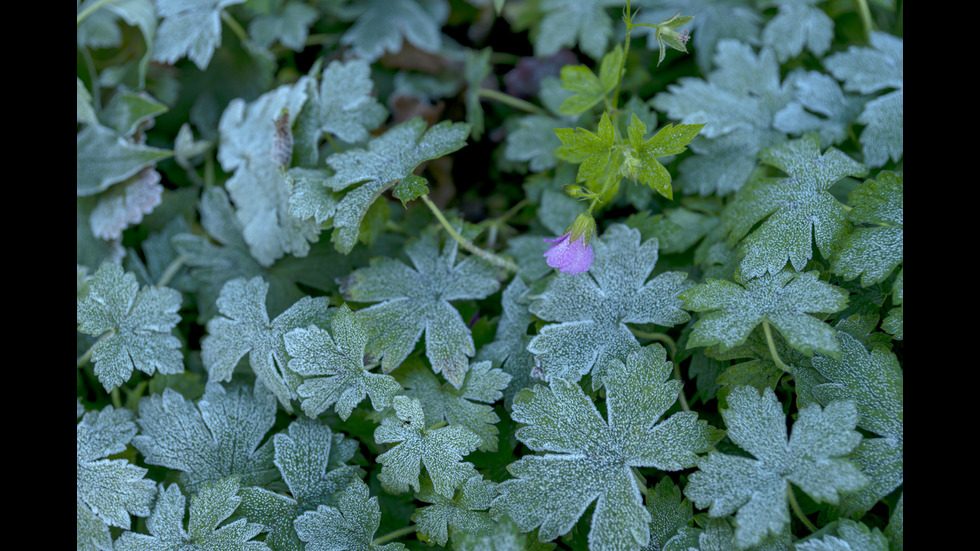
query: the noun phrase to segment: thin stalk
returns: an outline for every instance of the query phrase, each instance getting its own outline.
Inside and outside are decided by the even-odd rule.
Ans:
[[[426,193],[420,197],[426,205],[433,213],[444,228],[464,249],[493,264],[508,271],[515,273],[519,272],[519,267],[511,261],[484,250],[478,247],[468,240],[461,236],[451,224],[446,219],[438,207],[431,200]]]
[[[869,40],[871,31],[873,26],[870,9],[867,0],[855,0],[857,10],[865,32],[865,38]]]
[[[415,533],[418,528],[414,525],[409,525],[374,539],[371,543],[372,546],[376,546],[388,541],[408,534]]]
[[[88,6],[83,10],[77,14],[76,19],[76,26],[78,26],[89,16],[103,6],[107,4],[113,0],[100,0],[93,3]]]
[[[631,31],[633,26],[632,21],[632,14],[630,2],[631,1],[627,0],[626,7],[626,15],[625,19],[626,27],[626,33],[623,58],[618,76],[616,90],[612,100],[612,106],[613,110],[617,109],[620,92],[622,77],[625,70],[626,61],[629,53]]]
[[[481,97],[500,102],[520,110],[539,115],[548,115],[545,111],[539,107],[531,103],[526,101],[495,90],[481,88],[477,94]]]
[[[648,495],[648,491],[647,484],[645,479],[636,469],[636,467],[632,467],[631,470],[634,477],[641,492],[644,496]]]
[[[187,257],[182,254],[173,260],[167,267],[156,284],[157,287],[164,287],[169,283],[184,264]]]
[[[248,40],[247,34],[243,27],[229,14],[226,11],[222,10],[220,14],[221,19],[227,24],[229,28],[237,37],[243,43]]]
[[[686,412],[691,412],[690,407],[687,401],[683,391],[683,387],[682,386],[678,393],[678,399],[682,410]],[[672,362],[673,366],[674,378],[679,381],[683,384],[684,382],[681,376],[678,364],[677,362]]]
[[[673,358],[676,353],[676,343],[670,336],[665,333],[659,332],[647,332],[630,327],[630,331],[637,337],[646,339],[665,343],[670,351],[671,358]]]
[[[796,499],[791,486],[788,482],[786,486],[787,492],[788,500],[793,511],[796,516],[808,529],[812,533],[817,531],[817,527],[805,516]]]
[[[776,351],[774,340],[767,320],[763,319],[763,328],[767,344],[774,362],[781,370],[788,373],[792,373],[792,369],[783,362]]]

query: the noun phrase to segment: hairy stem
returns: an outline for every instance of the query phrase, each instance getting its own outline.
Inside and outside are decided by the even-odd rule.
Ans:
[[[784,363],[779,356],[776,350],[774,341],[768,321],[764,319],[763,322],[763,328],[767,344],[774,362],[781,370],[788,373],[792,373],[792,369]]]
[[[456,230],[448,221],[437,206],[430,199],[427,194],[419,196],[427,206],[433,213],[444,228],[462,247],[471,253],[493,264],[510,272],[516,273],[519,271],[519,267],[511,261],[484,250],[478,247],[471,242],[460,235]]]
[[[374,539],[371,543],[372,546],[380,545],[385,542],[408,534],[415,533],[418,528],[414,525],[409,525]]]
[[[481,97],[500,102],[520,110],[534,114],[541,115],[546,115],[547,113],[539,107],[531,103],[496,90],[481,88],[477,93]]]
[[[796,499],[791,486],[788,482],[786,486],[787,490],[787,498],[795,516],[806,526],[811,533],[817,531],[816,526],[805,516]]]

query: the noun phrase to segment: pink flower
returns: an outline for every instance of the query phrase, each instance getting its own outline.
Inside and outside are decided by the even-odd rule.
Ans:
[[[547,260],[548,265],[562,272],[574,275],[589,270],[594,259],[593,248],[587,242],[586,235],[581,235],[573,241],[569,238],[571,234],[567,233],[556,239],[545,238],[544,241],[554,243],[543,255]]]

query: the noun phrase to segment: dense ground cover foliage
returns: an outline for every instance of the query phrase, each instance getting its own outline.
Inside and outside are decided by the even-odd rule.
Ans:
[[[88,0],[77,3],[77,549],[443,549],[466,550],[903,549],[903,6],[901,0],[367,0]]]

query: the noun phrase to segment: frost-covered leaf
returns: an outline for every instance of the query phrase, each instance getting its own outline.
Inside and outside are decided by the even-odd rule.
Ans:
[[[475,450],[480,443],[480,438],[469,430],[459,425],[452,425],[429,429],[420,402],[416,399],[398,395],[393,402],[395,412],[383,419],[373,436],[378,444],[394,443],[396,445],[376,458],[377,462],[383,466],[378,477],[383,487],[390,493],[404,493],[410,488],[417,492],[421,491],[420,481],[421,465],[425,468],[436,492],[447,497],[452,497],[459,486],[475,474],[473,464],[461,460],[463,456]]]
[[[834,33],[834,22],[823,10],[815,6],[820,0],[781,0],[776,2],[779,12],[767,22],[762,32],[763,44],[772,48],[781,63],[801,53],[804,49],[821,58],[830,48]]]
[[[867,95],[886,92],[868,101],[858,119],[859,123],[866,125],[860,136],[865,164],[871,167],[881,167],[890,159],[897,162],[902,158],[904,147],[904,40],[879,31],[871,31],[870,36],[871,49],[852,46],[845,52],[837,53],[826,58],[823,63],[837,79],[843,81],[845,90],[858,92]]]
[[[537,27],[537,32],[532,35],[535,57],[546,57],[555,54],[563,47],[578,47],[593,59],[598,60],[607,52],[608,44],[613,35],[613,20],[607,12],[608,7],[622,7],[622,3],[617,0],[542,0],[540,8],[544,14]]]
[[[869,528],[862,523],[848,519],[841,519],[836,528],[836,535],[827,534],[817,539],[810,539],[797,543],[795,547],[796,551],[886,551],[890,549],[888,540],[878,528]]]
[[[424,480],[421,491],[417,493],[416,498],[432,505],[418,508],[411,518],[418,528],[417,534],[420,540],[445,546],[450,537],[458,533],[481,535],[488,535],[493,528],[494,522],[486,511],[497,494],[495,482],[486,480],[478,474],[465,481],[453,497],[449,498],[435,492],[428,480]]]
[[[330,333],[314,325],[303,328],[294,329],[284,336],[286,349],[291,358],[288,364],[289,369],[302,377],[303,381],[298,390],[304,413],[314,418],[333,404],[341,419],[346,420],[353,409],[368,395],[371,399],[372,407],[377,411],[381,411],[391,405],[392,398],[403,389],[391,375],[373,373],[364,365],[364,354],[368,339],[368,333],[360,320],[345,304],[340,307],[333,316]]]
[[[768,389],[761,395],[752,387],[738,387],[728,395],[729,408],[721,410],[730,439],[752,457],[729,455],[713,452],[699,461],[698,470],[690,476],[685,493],[699,508],[709,508],[709,516],[717,518],[735,514],[736,525],[735,540],[740,549],[755,545],[769,534],[780,534],[790,521],[787,493],[791,483],[819,503],[839,504],[840,494],[856,491],[867,483],[867,479],[846,456],[861,442],[861,434],[855,430],[858,420],[858,412],[853,402],[833,402],[823,409],[814,404],[801,410],[788,439],[785,415],[774,393]]]
[[[230,381],[235,368],[244,354],[249,353],[249,362],[258,379],[276,396],[287,411],[292,411],[291,399],[297,398],[296,389],[301,381],[297,374],[287,369],[289,357],[284,338],[290,330],[328,322],[328,297],[305,297],[271,321],[265,306],[270,285],[259,276],[248,280],[238,278],[225,283],[217,302],[219,313],[207,323],[207,333],[201,344],[201,358],[213,381]]]
[[[851,457],[870,479],[870,484],[855,494],[843,497],[842,508],[850,512],[867,510],[904,482],[903,458],[904,424],[904,390],[902,369],[896,357],[884,346],[878,345],[868,352],[858,340],[840,330],[838,336],[842,350],[842,357],[840,361],[819,354],[812,359],[812,366],[829,381],[815,386],[810,390],[820,403],[828,404],[834,401],[851,400],[855,402],[859,416],[858,426],[883,438],[864,439]]]
[[[850,192],[849,197],[852,209],[847,215],[854,224],[867,224],[842,239],[836,254],[831,259],[831,266],[834,272],[849,280],[861,275],[861,286],[868,286],[885,280],[903,260],[904,250],[904,219],[903,174],[884,170],[873,180],[867,181]]]
[[[319,13],[316,8],[301,2],[286,1],[284,5],[280,0],[268,13],[256,17],[249,22],[248,32],[253,41],[262,48],[268,48],[277,41],[287,48],[296,51],[302,51],[305,47],[309,28],[319,17]]]
[[[522,391],[515,400],[512,419],[526,425],[517,430],[517,437],[532,450],[546,453],[542,455],[526,455],[507,469],[515,477],[499,484],[500,495],[493,503],[492,515],[508,514],[525,532],[539,526],[539,540],[548,541],[569,532],[592,502],[596,501],[588,538],[590,551],[640,549],[650,542],[650,514],[643,505],[639,478],[633,467],[648,467],[673,471],[692,467],[697,462],[698,454],[707,451],[722,435],[689,412],[677,413],[661,421],[661,417],[675,401],[682,384],[671,377],[672,369],[663,347],[658,344],[632,352],[625,364],[617,360],[610,363],[606,383],[607,422],[579,386],[565,379],[553,378],[550,388],[541,385]]]
[[[136,143],[108,128],[97,124],[89,124],[76,134],[76,174],[77,180],[76,193],[79,197],[97,194],[107,189],[114,184],[124,181],[160,160],[172,156],[172,151],[147,146]]]
[[[363,474],[359,468],[345,464],[356,452],[357,442],[346,439],[339,433],[332,433],[328,426],[313,420],[300,418],[292,422],[287,430],[274,436],[275,462],[289,490],[289,496],[258,487],[243,488],[241,492],[242,503],[237,512],[251,521],[263,524],[269,532],[264,540],[276,551],[301,551],[303,547],[294,528],[294,521],[305,512],[314,510],[321,505],[335,506],[337,493],[354,483],[360,483],[360,478]]]
[[[475,354],[471,331],[450,301],[466,299],[482,299],[496,292],[499,287],[495,267],[473,255],[456,262],[457,242],[448,238],[441,254],[436,238],[424,233],[420,239],[407,244],[404,249],[413,266],[388,258],[373,259],[369,267],[358,269],[341,281],[340,291],[347,300],[378,303],[357,313],[369,326],[370,334],[368,352],[376,359],[380,356],[384,372],[390,372],[399,366],[412,351],[424,331],[426,338],[425,354],[436,373],[440,373],[457,388],[462,385],[468,366],[468,358]]]
[[[336,172],[326,184],[335,191],[348,190],[337,206],[332,239],[338,251],[347,254],[353,247],[360,231],[361,221],[371,204],[395,182],[410,176],[419,164],[451,153],[463,147],[470,130],[468,124],[443,121],[426,130],[427,123],[419,117],[390,128],[382,135],[371,140],[367,149],[356,148],[332,155],[327,158],[327,164]]]
[[[791,83],[795,99],[774,115],[773,128],[789,134],[802,135],[816,132],[820,137],[820,142],[826,144],[838,144],[849,139],[850,126],[855,123],[864,106],[865,100],[853,94],[845,94],[836,80],[826,74],[815,71],[809,71],[804,73],[794,72],[787,77],[787,82]]]
[[[554,150],[560,146],[561,142],[555,134],[555,130],[566,127],[568,122],[548,115],[528,115],[519,119],[514,123],[518,126],[507,135],[504,153],[505,158],[510,161],[527,162],[531,172],[540,172],[553,168],[557,164],[557,159],[554,154]]]
[[[321,505],[314,511],[308,511],[295,520],[296,532],[305,544],[306,551],[370,551],[374,550],[389,551],[401,550],[405,548],[402,543],[392,543],[377,545],[373,543],[374,535],[380,525],[381,515],[377,497],[370,496],[368,486],[358,479],[341,494],[336,507]]]
[[[796,273],[788,270],[772,275],[765,275],[740,285],[730,281],[711,279],[680,294],[686,309],[703,313],[695,324],[688,341],[688,347],[720,345],[723,350],[744,343],[752,331],[761,323],[768,322],[779,331],[790,346],[806,355],[812,355],[815,351],[839,358],[840,347],[835,337],[836,332],[831,326],[810,314],[838,312],[847,305],[848,297],[847,291],[820,280],[817,272]]]
[[[137,431],[131,411],[108,406],[102,410],[86,412],[76,428],[77,480],[77,539],[78,549],[112,549],[108,526],[113,526],[130,529],[130,515],[145,517],[151,514],[150,506],[156,494],[154,481],[144,478],[147,470],[136,466],[124,459],[107,459],[107,457],[124,451]]]
[[[153,48],[158,26],[153,0],[113,0],[109,1],[93,0],[87,0],[77,4],[78,13],[85,12],[93,5],[97,5],[96,11],[89,13],[88,17],[76,28],[76,44],[91,48],[112,48],[120,46],[122,42],[122,35],[119,20],[130,26],[138,28],[146,45],[145,50],[137,65],[137,79],[139,88],[143,87]]]
[[[159,496],[151,516],[147,521],[147,528],[151,535],[126,532],[115,542],[116,551],[185,551],[189,550],[222,551],[234,549],[245,551],[270,551],[266,543],[252,539],[265,530],[264,525],[241,519],[223,524],[237,509],[242,500],[238,495],[240,486],[237,477],[229,477],[224,479],[205,483],[197,494],[192,496],[188,515],[188,523],[185,530],[183,519],[185,515],[185,498],[177,484],[172,484],[166,489],[160,484]]]
[[[233,100],[223,112],[219,124],[221,140],[217,158],[225,171],[234,173],[225,186],[236,208],[236,215],[242,226],[243,235],[251,253],[260,264],[267,267],[287,253],[303,257],[309,252],[309,243],[319,240],[319,226],[311,220],[298,219],[289,215],[290,188],[285,179],[282,166],[273,155],[277,142],[277,122],[286,113],[285,127],[289,129],[307,101],[307,77],[303,77],[295,85],[282,85],[248,104],[240,98]]]
[[[406,390],[406,395],[419,400],[429,424],[444,421],[451,425],[459,425],[468,429],[480,438],[479,450],[497,452],[498,432],[496,425],[500,418],[493,410],[492,404],[500,400],[511,376],[497,368],[493,368],[490,361],[474,362],[467,371],[462,386],[458,389],[450,383],[443,383],[421,360],[405,366],[396,372],[397,379]]]
[[[851,229],[845,209],[828,190],[837,182],[847,176],[861,177],[867,174],[867,168],[833,147],[821,154],[818,138],[814,134],[760,151],[760,161],[787,173],[785,177],[760,178],[750,181],[738,193],[726,212],[726,220],[732,229],[729,239],[730,246],[741,241],[740,252],[743,257],[740,267],[742,276],[747,279],[768,273],[776,274],[784,268],[788,259],[794,270],[801,272],[813,255],[811,243],[815,242],[822,255],[827,258],[836,250],[841,240]]]
[[[341,38],[341,44],[350,47],[356,56],[369,62],[373,62],[387,53],[396,54],[403,49],[403,42],[407,42],[422,51],[433,53],[438,51],[442,41],[440,29],[449,15],[449,4],[444,0],[370,0],[359,6],[361,14]]]
[[[197,1],[175,0],[156,0],[157,15],[162,19],[154,46],[152,60],[172,64],[186,56],[202,71],[206,69],[215,50],[221,45],[221,12],[225,7],[242,3],[246,0],[203,0]]]
[[[480,51],[467,50],[464,64],[463,75],[466,85],[464,100],[466,108],[466,121],[471,127],[470,137],[478,141],[484,132],[484,114],[479,93],[485,80],[492,75],[493,68],[490,59],[493,52],[492,48],[486,48]]]
[[[303,220],[312,219],[316,224],[321,226],[333,217],[338,200],[336,194],[329,189],[325,184],[332,172],[326,170],[295,167],[286,172],[286,182],[289,187],[289,195],[288,215]]]
[[[544,292],[531,298],[530,312],[544,320],[559,322],[543,326],[526,348],[535,355],[535,374],[549,381],[564,377],[574,381],[593,370],[593,385],[600,385],[604,368],[613,358],[622,360],[641,346],[628,328],[627,323],[653,323],[670,326],[686,322],[690,316],[682,310],[678,294],[689,286],[684,273],[667,271],[647,281],[658,259],[657,240],[649,240],[641,244],[639,231],[615,223],[600,238],[592,241],[595,251],[595,260],[589,272],[575,275],[557,273]]]
[[[117,263],[105,261],[88,284],[88,293],[77,301],[77,320],[79,332],[101,338],[93,347],[91,356],[95,366],[95,373],[106,390],[116,389],[129,379],[134,368],[151,375],[158,371],[162,373],[179,373],[184,370],[181,341],[171,333],[181,318],[177,313],[181,304],[181,293],[167,287],[139,287],[134,274],[126,273]]]
[[[123,136],[132,136],[139,128],[152,119],[168,110],[167,106],[145,92],[140,92],[124,90],[119,90],[100,113],[100,118],[105,125]]]
[[[160,204],[164,189],[160,182],[162,176],[155,170],[148,166],[121,184],[112,187],[98,196],[98,201],[89,218],[89,222],[94,236],[106,240],[120,239],[123,231],[128,227],[139,223],[145,214],[152,212],[154,208]]]
[[[504,390],[505,405],[510,408],[517,393],[523,389],[531,386],[531,371],[534,366],[533,356],[526,348],[531,338],[528,334],[528,329],[531,319],[527,304],[521,302],[521,298],[527,290],[527,284],[519,277],[515,277],[503,292],[501,301],[503,312],[498,324],[494,340],[481,347],[476,356],[477,361],[491,360],[501,367],[502,371],[510,376],[510,381]]]
[[[196,405],[168,387],[163,394],[142,398],[139,403],[139,418],[140,434],[133,439],[133,444],[145,457],[147,463],[181,471],[179,480],[184,488],[193,494],[206,482],[213,482],[232,475],[238,475],[243,485],[260,485],[270,480],[274,472],[272,439],[265,441],[265,435],[275,422],[276,398],[259,384],[254,388],[237,386],[226,389],[217,383],[210,382]]]
[[[334,60],[323,71],[318,86],[315,80],[308,80],[306,84],[309,100],[297,119],[297,156],[299,164],[310,167],[317,167],[319,143],[324,133],[328,133],[348,143],[364,142],[369,138],[369,132],[381,124],[387,116],[387,111],[372,94],[374,86],[371,76],[370,65],[365,60],[353,59],[346,62]]]
[[[688,525],[693,520],[693,512],[691,502],[682,495],[681,488],[677,487],[669,477],[663,477],[655,486],[648,491],[646,499],[646,505],[651,518],[650,525],[650,531],[651,539],[648,548],[651,551],[661,550],[669,539],[681,528]]]
[[[751,46],[732,40],[722,40],[715,55],[716,69],[707,74],[707,80],[682,76],[676,84],[668,85],[667,90],[656,95],[652,101],[654,107],[683,124],[704,124],[699,137],[691,142],[690,148],[695,154],[680,162],[678,183],[688,193],[727,195],[739,189],[747,180],[756,166],[755,156],[764,148],[776,145],[785,139],[783,133],[773,128],[774,117],[793,99],[793,88],[780,81],[780,68],[773,52],[767,47],[756,53]]]

